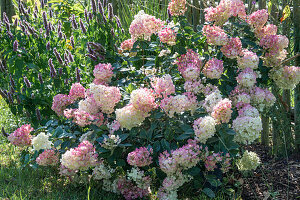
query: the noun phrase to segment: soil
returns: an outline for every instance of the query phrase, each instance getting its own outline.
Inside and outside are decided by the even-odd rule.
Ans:
[[[300,199],[300,155],[292,155],[287,158],[283,158],[278,160],[268,154],[269,149],[261,145],[252,145],[248,147],[247,146],[247,150],[255,152],[260,156],[262,165],[254,171],[254,174],[242,178],[243,186],[242,199],[247,200],[257,199],[268,200],[272,199],[285,200],[295,200]]]

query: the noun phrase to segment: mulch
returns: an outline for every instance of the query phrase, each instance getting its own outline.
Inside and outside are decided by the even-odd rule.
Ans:
[[[266,200],[274,199],[283,200],[295,200],[300,199],[300,155],[292,155],[287,158],[283,158],[279,160],[273,157],[268,154],[269,150],[265,147],[261,145],[252,145],[248,147],[247,146],[247,150],[255,152],[259,155],[262,163],[262,165],[254,171],[253,175],[248,175],[250,176],[240,178],[240,182],[242,183],[243,187],[242,195],[242,199],[247,200],[259,199]]]

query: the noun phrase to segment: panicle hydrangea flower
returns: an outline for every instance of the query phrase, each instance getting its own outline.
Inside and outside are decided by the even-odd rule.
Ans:
[[[100,85],[90,84],[90,89],[89,93],[93,95],[94,99],[99,107],[100,107],[102,112],[107,114],[111,114],[114,110],[115,105],[120,101],[121,97],[120,89],[116,87],[110,87],[102,85]]]
[[[128,39],[122,42],[120,47],[122,50],[123,51],[130,51],[133,47],[135,41],[132,39]]]
[[[237,60],[238,64],[238,68],[243,70],[244,69],[249,68],[253,69],[257,69],[258,67],[259,62],[259,58],[254,52],[250,51],[249,51],[245,49],[244,51],[243,49],[243,53],[242,57],[238,57]]]
[[[230,38],[227,43],[227,44],[222,46],[221,50],[224,55],[229,58],[236,58],[238,56],[243,55],[242,48],[242,43],[240,39],[241,38],[235,37],[237,38]]]
[[[130,104],[120,109],[116,109],[115,113],[116,115],[116,119],[120,124],[121,127],[130,130],[134,127],[138,127],[145,119],[148,115],[148,114],[136,109],[132,104]]]
[[[73,179],[78,178],[78,175],[76,173],[79,171],[77,170],[73,170],[69,169],[62,165],[60,165],[59,172],[60,175],[63,176],[67,177],[71,180],[75,180]]]
[[[149,195],[149,193],[148,189],[144,189],[137,186],[132,183],[132,181],[128,180],[125,178],[120,178],[117,183],[117,187],[118,189],[126,200],[129,200],[141,198],[145,197]]]
[[[294,89],[296,86],[300,81],[300,67],[290,66],[284,66],[283,68],[277,69],[272,69],[270,73],[270,76],[274,81],[277,86],[283,89]]]
[[[257,75],[251,68],[247,68],[245,69],[237,76],[237,80],[238,84],[242,85],[243,87],[247,87],[249,88],[254,86],[256,82]]]
[[[59,116],[63,116],[64,115],[64,111],[68,105],[70,105],[72,103],[69,96],[67,95],[62,94],[58,94],[53,97],[53,101],[51,109]]]
[[[239,116],[234,120],[232,125],[234,130],[235,130],[236,134],[234,138],[234,140],[240,143],[245,144],[250,144],[259,137],[260,133],[262,130],[262,122],[260,117],[247,117],[249,116],[241,117]]]
[[[215,24],[220,25],[224,24],[231,16],[238,16],[243,19],[245,19],[246,15],[245,7],[244,3],[240,0],[221,0],[218,6],[214,8],[215,7],[211,7],[207,8],[204,10],[205,14],[205,20],[209,22],[215,21]]]
[[[31,144],[31,140],[32,136],[30,134],[34,129],[32,128],[30,124],[27,124],[23,125],[8,136],[8,139],[13,145],[21,147],[30,146]]]
[[[171,15],[174,16],[180,16],[184,15],[184,14],[186,11],[187,10],[186,5],[186,0],[171,0],[168,5],[168,9]]]
[[[246,21],[253,27],[256,29],[261,29],[266,23],[268,19],[268,11],[266,9],[262,9],[252,13],[252,14],[248,16]]]
[[[215,119],[209,116],[205,116],[207,117],[201,117],[198,119],[194,121],[194,123],[193,127],[195,134],[195,139],[205,144],[207,140],[208,139],[215,135],[216,130],[215,125],[216,127],[216,123]]]
[[[82,127],[84,127],[91,124],[94,119],[93,116],[86,112],[86,111],[78,109],[75,109],[73,112],[72,118],[73,116],[73,122]]]
[[[176,45],[176,35],[175,31],[170,28],[165,28],[161,30],[158,34],[159,38],[162,43],[165,43],[171,46]]]
[[[256,87],[255,87],[251,93],[251,103],[256,104],[260,104],[264,102],[265,98],[265,92],[262,88]]]
[[[134,16],[134,19],[131,24],[129,30],[130,35],[131,33],[131,37],[134,41],[135,40],[140,38],[146,40],[150,40],[152,34],[155,34],[161,30],[163,26],[164,22],[162,20],[158,19],[157,19],[153,16],[146,14],[143,10],[138,13],[138,14]]]
[[[204,87],[204,86],[201,82],[201,80],[197,80],[199,81],[186,81],[184,85],[184,89],[188,92],[195,94],[195,95],[201,93],[203,91]]]
[[[197,165],[197,164],[200,160],[201,147],[197,144],[196,140],[192,140],[190,139],[187,144],[175,150],[172,150],[170,155],[167,151],[166,151],[160,154],[159,159],[159,161],[160,169],[168,175],[174,175],[174,174],[193,167]]]
[[[242,93],[235,95],[237,96],[231,97],[233,101],[232,101],[234,106],[238,107],[236,108],[239,109],[245,106],[246,105],[250,104],[251,100],[251,96],[248,94],[244,92]]]
[[[240,171],[255,170],[261,163],[259,156],[254,152],[248,151],[246,150],[243,155],[241,159],[239,160],[238,160],[237,164],[238,168]]]
[[[181,73],[183,77],[186,81],[193,81],[197,80],[200,76],[200,68],[195,65],[191,64],[188,64],[184,71],[181,72]]]
[[[69,92],[69,97],[71,102],[72,100],[72,102],[78,100],[76,99],[85,98],[85,88],[79,83],[74,83],[74,85],[73,83]]]
[[[179,95],[167,97],[162,100],[160,105],[161,109],[165,111],[170,118],[174,117],[174,114],[177,113],[179,114],[186,111],[190,110],[192,114],[196,110],[198,102],[194,95],[189,94],[191,95]]]
[[[217,104],[221,99],[222,101],[222,96],[219,90],[217,90],[213,92],[207,96],[206,97],[204,101],[203,106],[206,110],[208,112],[213,112],[213,109],[216,104],[217,106]]]
[[[150,189],[151,181],[151,177],[149,176],[145,176],[144,171],[143,171],[138,168],[134,167],[129,171],[127,171],[127,178],[128,180],[132,180],[139,188],[146,189]]]
[[[110,82],[113,75],[113,69],[111,64],[110,63],[104,64],[98,63],[100,64],[96,65],[93,71],[93,74],[98,83],[108,83]]]
[[[168,74],[165,75],[160,78],[158,77],[153,77],[151,80],[151,85],[154,89],[155,92],[158,97],[162,97],[161,96],[165,97],[171,94],[175,93],[175,85],[173,84],[172,77]]]
[[[39,151],[41,149],[47,150],[45,149],[51,149],[51,146],[54,144],[50,141],[49,140],[49,135],[47,135],[43,132],[41,132],[41,133],[37,135],[37,136],[32,139],[32,143],[34,150]]]
[[[109,127],[109,133],[112,134],[116,131],[120,129],[120,123],[116,120],[115,119],[112,123],[108,124],[107,125],[108,129]]]
[[[39,165],[44,166],[56,166],[59,162],[59,153],[55,152],[56,151],[52,149],[48,149],[44,151],[40,154],[39,155],[36,159],[36,163]]]
[[[213,85],[209,83],[207,84],[206,85],[203,89],[203,91],[202,91],[205,96],[207,96],[218,90],[217,86]]]
[[[61,160],[60,160],[62,165],[71,170],[86,170],[91,167],[93,167],[97,165],[97,158],[98,156],[93,145],[89,142],[88,141],[84,141],[80,143],[78,147],[70,149],[63,154]]]
[[[212,111],[211,115],[216,121],[216,123],[228,123],[231,118],[231,115],[233,111],[231,110],[232,106],[231,104],[231,100],[230,100],[226,98],[217,103],[213,108],[213,113]]]
[[[259,45],[265,49],[268,49],[271,53],[275,55],[276,54],[284,49],[288,47],[289,41],[287,37],[282,35],[267,35],[261,39]]]
[[[151,147],[149,150],[145,147],[139,147],[141,148],[136,148],[136,150],[128,154],[127,159],[128,164],[129,164],[136,167],[142,167],[150,165],[152,163],[152,159],[151,154],[153,154],[153,150]]]
[[[208,43],[214,45],[224,45],[226,44],[228,40],[228,36],[227,35],[224,31],[223,29],[218,26],[212,25],[214,26],[206,25],[205,25],[202,30],[203,31],[203,35],[206,36],[207,40]]]
[[[213,171],[216,167],[217,169],[217,162],[218,162],[222,161],[222,157],[221,157],[220,153],[212,153],[212,154],[207,156],[204,163],[206,170],[211,171]]]
[[[212,58],[206,63],[202,71],[204,75],[208,78],[213,79],[218,79],[220,78],[222,74],[224,69],[223,65],[223,61],[221,60],[215,59],[217,58]]]
[[[145,88],[142,88],[132,91],[130,98],[130,102],[136,109],[147,113],[156,108],[157,106],[156,102],[155,104],[155,99],[153,91],[149,89]]]
[[[269,25],[266,25],[260,29],[257,29],[254,31],[257,38],[261,39],[266,36],[269,35],[276,35],[277,31],[277,26],[272,24],[267,24]]]
[[[118,146],[121,142],[121,140],[119,136],[117,136],[119,135],[109,134],[107,138],[106,136],[101,144],[101,148],[102,147],[106,149],[112,150]]]
[[[264,62],[264,65],[269,67],[280,66],[281,62],[285,59],[287,55],[287,51],[284,49],[278,52],[274,51],[266,52],[262,58]]]
[[[86,99],[79,101],[78,105],[78,109],[86,112],[92,115],[93,115],[97,114],[100,110],[100,109],[96,102],[92,96],[87,97]]]
[[[184,54],[177,58],[177,62],[176,60],[175,63],[178,67],[178,69],[182,74],[186,69],[186,68],[190,66],[194,66],[195,68],[199,68],[199,72],[200,70],[201,65],[202,67],[202,62],[200,58],[198,53],[194,52],[192,49],[188,49],[186,54]]]
[[[256,118],[254,117],[259,117],[259,111],[254,107],[253,107],[249,104],[247,105],[246,105],[238,111],[238,113],[240,117],[244,117],[246,116]]]
[[[265,103],[267,107],[269,107],[273,106],[276,101],[276,97],[267,89],[265,89]]]
[[[102,162],[100,161],[98,165],[93,169],[93,171],[92,175],[95,180],[98,180],[109,179],[113,176],[112,175],[115,171],[116,170],[112,168],[108,165],[105,165],[103,161]]]

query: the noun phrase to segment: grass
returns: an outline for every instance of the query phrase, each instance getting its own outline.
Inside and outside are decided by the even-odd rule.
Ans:
[[[55,169],[47,168],[42,168],[34,169],[29,167],[21,168],[21,165],[19,161],[19,156],[21,149],[8,143],[7,139],[1,135],[0,138],[0,200],[6,200],[43,199],[43,200],[52,199],[84,200],[86,199],[91,200],[95,199],[100,200],[111,200],[122,199],[121,197],[114,194],[102,191],[97,183],[93,182],[85,184],[77,184],[71,183],[67,180],[61,178]],[[0,99],[0,127],[4,127],[7,132],[10,132],[14,130],[20,122],[12,115],[3,99]],[[205,194],[189,199],[190,200],[204,200],[209,199]],[[223,194],[219,194],[215,199],[220,200],[227,199]]]

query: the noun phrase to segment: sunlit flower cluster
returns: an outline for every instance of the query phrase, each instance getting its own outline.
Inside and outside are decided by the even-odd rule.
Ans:
[[[208,43],[214,45],[222,45],[226,44],[228,40],[228,36],[227,35],[224,31],[223,29],[222,29],[218,26],[212,25],[214,26],[206,25],[203,28],[203,35],[205,35]]]
[[[248,87],[249,88],[254,86],[256,82],[257,75],[251,68],[247,68],[245,69],[237,76],[237,80],[238,84],[239,84],[244,87]]]
[[[84,141],[80,143],[78,147],[70,149],[63,154],[61,160],[60,160],[62,165],[67,168],[71,170],[85,170],[91,167],[93,167],[97,165],[97,159],[98,155],[96,154],[94,146],[89,142],[88,141]]]
[[[250,152],[246,150],[243,155],[242,157],[237,163],[238,168],[240,171],[255,170],[261,163],[259,156],[254,152]]]
[[[52,107],[51,108],[58,116],[62,116],[64,115],[64,111],[67,107],[67,106],[71,104],[71,101],[69,96],[67,95],[62,94],[58,94],[53,97]]]
[[[266,9],[262,9],[252,13],[252,14],[247,17],[247,22],[256,29],[261,29],[266,23],[268,19],[268,11]]]
[[[142,88],[132,91],[130,98],[130,102],[137,110],[142,111],[147,113],[156,108],[157,106],[155,102],[155,97],[153,91],[149,89],[145,88]]]
[[[59,162],[59,153],[55,152],[56,151],[52,149],[48,149],[44,151],[40,154],[39,155],[36,159],[36,163],[39,165],[44,166],[54,166],[58,164]]]
[[[122,50],[123,51],[130,51],[133,47],[135,41],[132,39],[128,39],[122,42],[120,47]]]
[[[159,38],[162,43],[165,43],[171,46],[172,46],[176,44],[176,35],[175,31],[170,28],[165,28],[161,30],[158,34]]]
[[[216,121],[216,123],[228,123],[231,118],[231,115],[233,111],[231,109],[232,107],[231,100],[230,100],[226,98],[218,102],[213,108],[213,113],[212,111],[211,115]]]
[[[171,15],[174,16],[179,16],[184,15],[184,14],[186,11],[187,10],[186,5],[186,0],[171,0],[168,5],[168,9]]]
[[[23,125],[8,136],[8,139],[12,144],[20,147],[29,146],[31,145],[31,141],[32,135],[30,133],[34,130],[31,126],[30,124],[25,124]]]
[[[44,149],[44,150],[48,149],[52,149],[51,148],[53,144],[50,140],[49,142],[49,135],[46,135],[45,132],[42,132],[40,133],[32,139],[32,145],[34,149],[34,150],[39,151],[40,149]]]
[[[241,69],[242,70],[247,68],[256,69],[258,68],[259,60],[259,58],[254,52],[246,50],[243,50],[243,54],[242,56],[237,58],[238,65],[239,69]]]
[[[113,75],[113,69],[111,64],[109,63],[105,64],[99,63],[100,64],[96,65],[93,71],[93,74],[95,78],[94,83],[108,83],[110,82]]]
[[[85,97],[85,88],[79,83],[74,83],[74,85],[73,83],[69,92],[69,96],[71,102],[72,100],[72,102]]]
[[[216,131],[215,125],[216,127],[216,122],[214,118],[210,116],[205,116],[207,117],[202,117],[194,121],[194,125],[193,126],[195,134],[195,139],[200,142],[205,144],[207,140],[208,139],[214,136],[214,135]]]
[[[203,67],[202,71],[204,75],[208,78],[213,79],[218,79],[220,78],[222,74],[224,69],[223,65],[223,61],[221,60],[215,59],[217,58],[213,58],[209,60],[208,60],[204,67]]]
[[[151,80],[151,85],[153,88],[157,96],[160,97],[162,96],[165,97],[171,94],[175,93],[175,85],[173,84],[172,77],[168,74],[165,75],[160,78],[158,77],[153,77]]]
[[[240,38],[236,37],[237,38],[230,38],[226,44],[222,46],[221,50],[224,55],[229,58],[236,58],[243,55],[242,48],[242,44]]]
[[[213,112],[213,109],[215,105],[217,105],[220,100],[222,100],[222,96],[219,90],[217,90],[211,93],[212,94],[207,95],[203,104],[203,106],[206,110],[208,112]]]
[[[234,140],[240,143],[245,144],[250,144],[259,137],[260,133],[262,130],[262,122],[260,117],[253,117],[245,116],[243,117],[239,116],[234,120],[232,125],[234,130],[236,131],[236,134]]]
[[[300,81],[300,67],[290,66],[285,66],[279,69],[272,69],[270,73],[271,78],[272,78],[277,86],[283,89],[292,89],[296,87],[296,86]]]
[[[153,149],[148,149],[144,147],[139,147],[141,148],[138,148],[134,151],[129,153],[127,157],[127,161],[130,165],[138,167],[142,167],[150,165],[152,163],[152,159],[151,154],[153,153]]]

